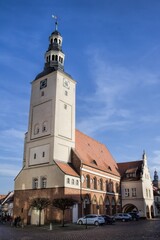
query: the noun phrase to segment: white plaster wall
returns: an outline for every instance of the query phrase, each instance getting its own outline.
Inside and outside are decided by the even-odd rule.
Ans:
[[[40,183],[41,178],[42,176],[46,176],[47,178],[47,188],[62,187],[64,186],[64,173],[62,173],[56,165],[47,165],[49,166],[37,167],[29,169],[24,169],[17,175],[15,183],[15,190],[21,190],[32,189],[33,187],[33,178],[38,178],[38,188],[41,188]]]

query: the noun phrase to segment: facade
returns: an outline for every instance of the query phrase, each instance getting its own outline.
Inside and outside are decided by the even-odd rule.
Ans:
[[[1,199],[0,200],[0,216],[2,220],[5,219],[9,219],[13,217],[13,206],[14,196],[14,192],[12,192],[14,191],[10,192]]]
[[[24,224],[38,224],[38,212],[30,206],[32,199],[39,197],[48,197],[51,201],[55,198],[70,197],[76,199],[78,203],[65,214],[68,221],[76,222],[79,217],[87,213],[104,213],[113,214],[120,210],[120,176],[117,165],[106,147],[98,142],[75,129],[75,115],[76,109],[75,105],[76,89],[76,82],[71,76],[64,71],[64,60],[65,56],[62,50],[62,36],[58,31],[56,22],[56,28],[49,38],[49,46],[45,56],[45,64],[44,69],[32,82],[28,130],[25,136],[23,164],[23,168],[15,178],[14,199],[14,217],[19,216],[23,219]],[[50,207],[42,212],[41,223],[46,223],[55,220],[60,220],[61,216],[59,211],[53,207]]]
[[[153,184],[153,188],[154,192],[153,190],[154,195],[155,209],[155,215],[156,217],[160,217],[160,183],[157,171],[155,169],[154,176]]]
[[[151,218],[155,216],[154,198],[153,195],[153,187],[152,182],[147,164],[147,158],[145,153],[144,151],[142,158],[142,160],[130,162],[120,163],[118,163],[118,167],[121,174],[121,184],[122,204],[122,208],[123,212],[128,212],[135,211],[139,213],[140,217],[147,218]]]

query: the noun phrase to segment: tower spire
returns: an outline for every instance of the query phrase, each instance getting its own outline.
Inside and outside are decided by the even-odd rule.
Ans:
[[[52,15],[52,17],[55,21],[55,31],[58,31],[58,17],[54,15]]]

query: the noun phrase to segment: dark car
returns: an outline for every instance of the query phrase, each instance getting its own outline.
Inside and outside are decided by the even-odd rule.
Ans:
[[[132,220],[137,221],[138,221],[140,217],[139,216],[137,212],[130,212],[128,213],[132,216]]]
[[[104,219],[105,220],[105,224],[111,224],[115,223],[115,218],[113,216],[105,215],[101,215]]]

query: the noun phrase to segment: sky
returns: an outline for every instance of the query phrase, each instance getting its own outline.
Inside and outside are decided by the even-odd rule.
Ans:
[[[6,194],[14,189],[14,179],[22,167],[24,146],[24,135],[27,131],[31,88],[31,83],[37,74],[43,70],[44,64],[44,56],[49,44],[48,38],[55,28],[52,15],[58,16],[58,29],[63,38],[63,51],[65,55],[65,71],[71,75],[77,82],[76,101],[76,128],[106,145],[116,162],[123,162],[141,160],[144,149],[147,155],[148,163],[152,179],[156,168],[160,178],[160,30],[160,0],[55,0],[0,0],[0,93],[1,99],[0,122],[0,194]]]

